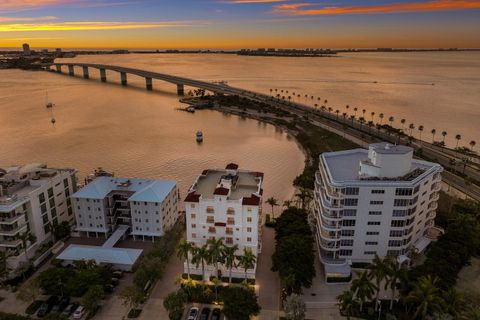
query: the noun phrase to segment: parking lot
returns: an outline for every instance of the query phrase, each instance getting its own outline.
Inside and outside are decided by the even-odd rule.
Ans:
[[[221,306],[216,305],[204,304],[188,304],[185,310],[184,319],[187,320],[222,320],[225,318],[221,310]]]

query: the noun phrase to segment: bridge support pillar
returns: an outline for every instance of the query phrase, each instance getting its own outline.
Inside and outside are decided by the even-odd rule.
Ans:
[[[184,96],[184,85],[182,84],[177,84],[177,95],[180,96]]]
[[[68,67],[69,73],[70,76],[74,76],[74,67],[73,65],[69,65]]]
[[[106,74],[106,69],[100,69],[100,77],[102,82],[106,82],[107,81]]]
[[[85,79],[89,79],[89,71],[87,66],[83,66],[83,78]]]
[[[127,74],[124,72],[122,72],[120,73],[121,77],[121,85],[126,86],[127,84]]]
[[[61,67],[61,65],[56,65],[56,70],[59,74],[60,73],[62,72]]]
[[[154,88],[153,87],[152,78],[148,77],[145,78],[146,84],[146,89],[150,91]]]

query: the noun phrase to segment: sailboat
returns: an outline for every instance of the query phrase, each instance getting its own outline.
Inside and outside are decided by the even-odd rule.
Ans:
[[[51,102],[49,102],[48,97],[48,90],[46,93],[46,100],[45,105],[46,103],[46,108],[50,108],[49,109],[53,108],[54,104]]]

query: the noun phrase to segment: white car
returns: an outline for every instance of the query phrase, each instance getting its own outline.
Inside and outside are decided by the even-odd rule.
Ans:
[[[199,313],[199,308],[195,307],[191,307],[189,311],[187,320],[196,320]]]
[[[73,314],[73,319],[81,319],[85,313],[85,309],[84,307],[80,305],[75,311]]]

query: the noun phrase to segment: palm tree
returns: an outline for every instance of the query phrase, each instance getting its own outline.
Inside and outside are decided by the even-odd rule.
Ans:
[[[447,135],[447,131],[442,131],[442,133],[441,133],[443,137],[443,141],[442,139],[443,146],[445,146],[445,139]]]
[[[444,291],[442,297],[444,301],[444,304],[445,312],[451,315],[456,319],[458,319],[461,313],[465,310],[466,304],[463,295],[457,291],[453,288],[449,288],[448,290]]]
[[[382,125],[383,120],[384,116],[384,114],[382,113],[379,114],[380,121],[380,125]]]
[[[433,278],[433,279],[429,276],[425,277],[421,277],[415,284],[412,290],[408,294],[406,298],[407,302],[415,305],[415,311],[414,315],[411,319],[416,319],[420,317],[421,319],[425,319],[427,315],[432,315],[436,313],[441,313],[444,302],[440,294],[441,294],[440,290],[436,286],[437,278]]]
[[[239,266],[241,266],[244,268],[245,276],[245,282],[247,279],[247,270],[250,269],[254,268],[256,261],[256,257],[253,253],[250,248],[244,248],[243,253],[243,255],[238,257],[239,262]]]
[[[353,126],[354,119],[355,121],[355,116],[353,115],[350,116],[350,118]]]
[[[354,296],[353,292],[349,290],[347,290],[337,297],[338,304],[337,302],[337,304],[342,314],[346,316],[348,320],[355,314],[355,311],[358,307],[358,301]]]
[[[362,109],[362,116],[365,117],[366,109]]]
[[[294,195],[300,200],[301,204],[301,208],[304,209],[305,209],[307,205],[312,198],[312,195],[310,190],[305,188],[300,188],[299,192],[296,194]]]
[[[411,137],[413,137],[413,136],[412,132],[414,128],[415,130],[415,126],[412,122],[409,126],[410,134]]]
[[[338,121],[340,110],[336,109],[335,111],[337,118]]]
[[[405,278],[407,269],[400,264],[396,259],[388,259],[386,264],[387,268],[387,280],[385,284],[385,289],[390,288],[391,292],[390,306],[390,310],[394,309],[393,308],[393,303],[395,296],[396,291],[399,280]]]
[[[195,247],[193,252],[192,263],[196,264],[197,269],[200,264],[202,268],[202,278],[205,282],[205,264],[208,264],[210,261],[210,257],[209,250],[207,245],[203,245],[202,247]]]
[[[469,142],[470,148],[471,146],[471,150],[472,152],[475,145],[476,145],[476,141],[472,140]]]
[[[390,123],[390,125],[393,129],[393,123],[395,118],[392,116],[390,116],[388,120]]]
[[[375,112],[371,112],[371,120],[373,123]]]
[[[404,130],[404,126],[406,122],[406,119],[401,119],[401,121],[400,121],[402,125],[402,132]]]
[[[354,115],[356,118],[356,114],[358,110],[358,108],[357,107],[354,107]]]
[[[435,142],[434,138],[435,140],[436,129],[432,129],[431,131],[432,137],[432,143],[434,143]]]
[[[29,232],[24,232],[18,236],[18,239],[21,240],[22,244],[27,260],[28,260],[28,256],[27,247],[28,243],[33,243],[36,241],[36,237]]]
[[[223,261],[222,253],[223,253],[224,244],[223,242],[224,238],[222,237],[218,239],[213,238],[207,240],[207,244],[209,252],[210,259],[210,263],[214,263],[216,271],[216,275],[218,279],[219,276],[219,268],[218,264]]]
[[[365,271],[360,274],[360,276],[352,281],[351,290],[355,293],[355,297],[359,299],[360,303],[360,311],[363,312],[363,305],[366,301],[371,299],[374,293],[377,289],[375,285],[369,279],[367,271]]]
[[[177,249],[177,256],[180,258],[185,258],[187,262],[187,271],[188,279],[190,279],[190,254],[194,252],[194,247],[193,243],[183,240],[178,244]]]
[[[418,129],[419,133],[419,138],[421,144],[422,134],[423,130],[424,132],[424,127],[423,125],[419,125]]]
[[[238,249],[238,245],[236,244],[232,246],[224,246],[223,249],[223,256],[225,260],[225,265],[229,270],[229,283],[231,283],[232,279],[232,269],[237,266],[236,259],[236,252]]]
[[[386,279],[388,272],[387,257],[384,261],[377,255],[375,255],[375,256],[370,267],[368,274],[368,278],[371,280],[375,280],[376,289],[375,304],[375,311],[377,311],[378,304],[380,291],[380,286],[382,281]]]
[[[457,139],[456,143],[456,147],[454,148],[458,148],[459,141],[461,140],[462,136],[459,134],[458,133],[455,137],[456,141]]]
[[[348,104],[347,104],[345,108],[346,108],[347,111],[347,113],[350,107]]]
[[[287,209],[292,206],[292,201],[290,200],[285,200],[283,203],[283,207],[285,207]]]
[[[275,219],[274,214],[274,207],[279,205],[277,199],[273,197],[271,197],[266,200],[267,204],[268,204],[272,207],[271,208],[272,219]]]

